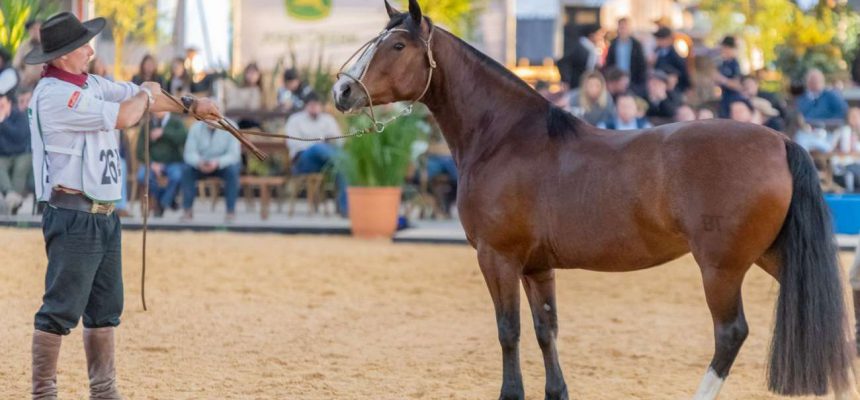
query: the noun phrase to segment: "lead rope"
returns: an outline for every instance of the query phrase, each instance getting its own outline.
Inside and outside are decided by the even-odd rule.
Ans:
[[[147,233],[149,209],[150,177],[151,172],[150,153],[150,109],[149,101],[147,101],[145,110],[142,118],[143,124],[140,134],[144,135],[144,149],[145,177],[143,201],[142,207],[143,217],[142,250],[141,290],[141,300],[144,311],[147,311],[145,292],[146,261],[147,239]]]

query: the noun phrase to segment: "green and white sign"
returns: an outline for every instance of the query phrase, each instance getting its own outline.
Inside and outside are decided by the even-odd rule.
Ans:
[[[287,14],[291,17],[302,20],[306,20],[310,21],[323,19],[330,15],[332,7],[332,0],[285,0]]]

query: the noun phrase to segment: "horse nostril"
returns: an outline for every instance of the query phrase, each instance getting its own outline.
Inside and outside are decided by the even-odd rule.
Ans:
[[[342,94],[342,98],[349,98],[349,97],[351,93],[351,85],[346,85],[345,89],[343,89]]]

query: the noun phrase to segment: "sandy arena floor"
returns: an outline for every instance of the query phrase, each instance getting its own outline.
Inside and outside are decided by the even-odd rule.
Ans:
[[[500,355],[491,303],[472,250],[467,247],[420,246],[358,241],[347,238],[225,234],[151,233],[148,287],[149,312],[143,312],[139,299],[139,232],[125,234],[126,309],[118,340],[121,390],[132,399],[496,399],[500,382]],[[660,268],[620,275],[569,270],[559,272],[560,352],[572,399],[689,399],[708,363],[713,346],[710,317],[705,304],[698,270],[690,256]],[[32,317],[40,303],[46,260],[39,230],[0,229],[0,308],[4,311],[0,332],[0,399],[28,399]],[[777,284],[756,267],[748,275],[743,295],[751,333],[724,390],[721,399],[771,399],[765,389],[765,360]],[[82,399],[86,392],[86,375],[80,328],[65,340],[61,356],[59,382],[63,399]],[[543,365],[523,298],[523,328],[521,354],[527,399],[543,399]]]

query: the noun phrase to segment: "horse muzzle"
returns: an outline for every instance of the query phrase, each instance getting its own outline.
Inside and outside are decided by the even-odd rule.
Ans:
[[[368,101],[367,96],[358,84],[348,77],[342,76],[334,85],[332,91],[334,102],[336,107],[339,111],[344,112],[357,109],[368,105]]]

